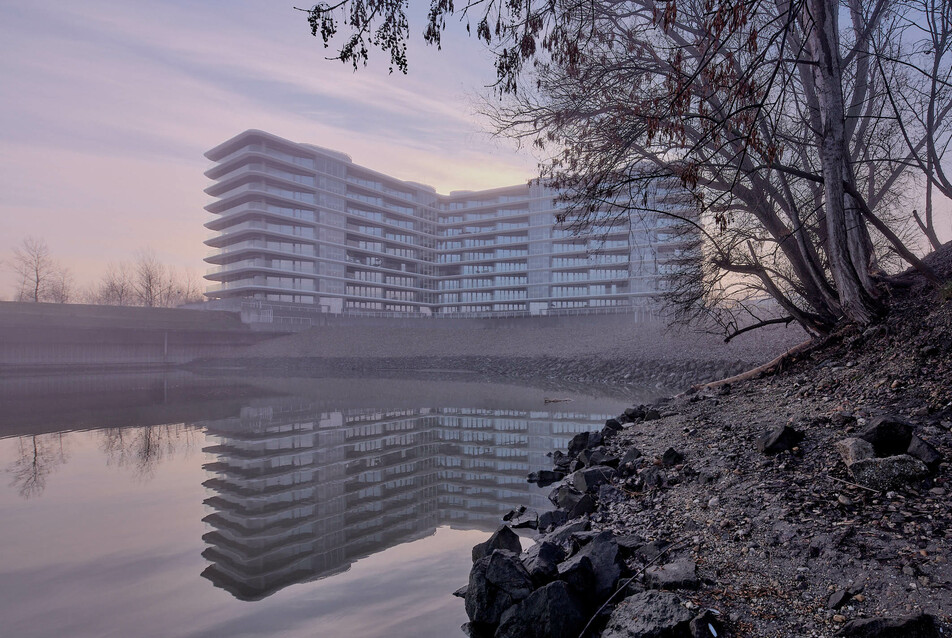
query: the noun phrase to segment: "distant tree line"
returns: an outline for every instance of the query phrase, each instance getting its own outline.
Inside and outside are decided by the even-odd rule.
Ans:
[[[9,267],[17,278],[14,299],[18,301],[57,303],[82,303],[108,305],[158,307],[173,307],[186,303],[203,300],[198,278],[190,271],[179,271],[161,262],[151,249],[144,249],[137,252],[131,261],[110,264],[102,278],[97,282],[85,288],[78,287],[70,270],[53,258],[45,241],[35,237],[26,237],[12,252]]]

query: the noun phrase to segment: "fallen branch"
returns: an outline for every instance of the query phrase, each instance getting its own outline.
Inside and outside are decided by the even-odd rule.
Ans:
[[[748,380],[754,378],[763,373],[768,372],[780,365],[790,358],[819,346],[821,342],[810,339],[788,350],[784,353],[767,363],[737,375],[727,378],[707,383],[692,386],[686,394],[719,387],[725,385]]]

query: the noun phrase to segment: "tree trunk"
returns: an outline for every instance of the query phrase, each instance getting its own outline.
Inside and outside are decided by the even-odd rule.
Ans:
[[[837,3],[831,0],[807,0],[805,4],[804,29],[808,34],[808,47],[816,64],[814,69],[822,129],[819,147],[824,184],[824,205],[828,237],[826,247],[841,306],[846,318],[860,324],[869,324],[880,310],[875,288],[869,274],[871,253],[868,249],[868,234],[864,221],[859,220],[846,201],[844,180],[850,173],[847,161],[845,126],[845,108],[842,83],[842,70],[838,44]]]

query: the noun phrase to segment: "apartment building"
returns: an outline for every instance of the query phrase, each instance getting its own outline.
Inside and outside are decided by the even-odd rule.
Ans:
[[[650,215],[634,220],[605,218],[585,235],[576,234],[570,220],[557,224],[557,192],[536,183],[479,191],[455,191],[443,196],[429,186],[399,180],[356,164],[343,153],[288,140],[260,131],[248,130],[205,153],[214,164],[205,174],[215,182],[205,191],[216,199],[205,208],[215,217],[204,226],[218,234],[204,242],[215,251],[205,259],[213,266],[205,276],[211,283],[205,294],[211,300],[255,299],[264,302],[305,304],[331,314],[392,314],[398,316],[477,317],[648,310],[674,257],[684,248],[668,216]],[[653,191],[647,207],[691,214],[687,198],[678,186]]]

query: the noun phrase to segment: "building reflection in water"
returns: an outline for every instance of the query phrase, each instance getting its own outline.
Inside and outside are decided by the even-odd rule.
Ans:
[[[211,511],[204,520],[213,529],[203,537],[208,546],[202,554],[211,562],[202,575],[240,599],[257,601],[291,584],[326,577],[346,570],[355,560],[428,535],[440,526],[490,530],[511,507],[526,503],[541,510],[549,507],[545,491],[526,483],[527,472],[549,466],[548,452],[565,447],[574,433],[600,428],[608,416],[566,412],[441,408],[377,411],[369,409],[333,411],[304,399],[270,399],[268,404],[243,408],[239,417],[204,422],[211,445],[203,450],[217,458],[203,467],[211,477],[203,484],[215,494],[204,501]]]

